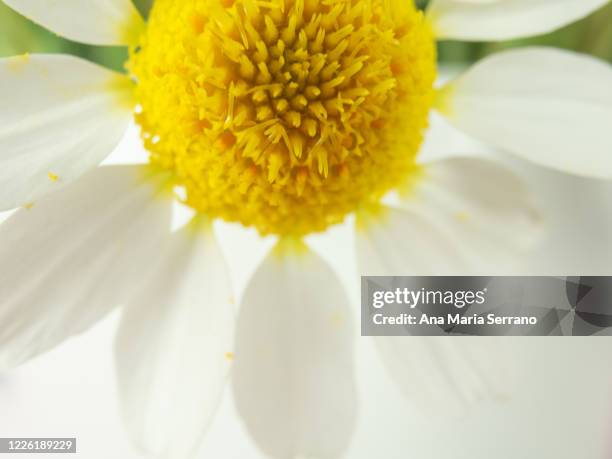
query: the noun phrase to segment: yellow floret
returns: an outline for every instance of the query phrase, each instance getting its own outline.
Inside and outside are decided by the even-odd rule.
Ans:
[[[256,227],[260,233],[299,237],[342,221],[347,214],[378,201],[386,192],[401,184],[416,170],[415,160],[432,103],[435,74],[435,48],[429,24],[408,0],[192,0],[186,1],[156,0],[141,45],[131,55],[129,67],[136,80],[140,110],[137,116],[152,163],[173,171],[177,184],[186,187],[186,203],[205,215]]]

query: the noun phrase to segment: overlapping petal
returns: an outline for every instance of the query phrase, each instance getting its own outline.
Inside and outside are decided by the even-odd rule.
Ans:
[[[0,177],[0,211],[32,203],[42,196],[60,188],[96,166],[114,149],[122,138],[131,118],[132,108],[130,104],[130,81],[125,77],[78,58],[64,55],[29,55],[18,57],[0,59]]]
[[[505,268],[522,255],[536,240],[541,228],[540,220],[529,195],[520,180],[502,166],[489,160],[460,157],[424,164],[422,175],[411,187],[400,209],[386,208],[381,215],[370,216],[361,221],[357,234],[357,253],[360,275],[478,275],[503,274]],[[383,362],[402,391],[427,412],[457,412],[476,400],[499,397],[507,393],[511,365],[507,358],[505,343],[452,337],[414,337],[410,339],[398,337],[376,337],[375,341]]]
[[[491,160],[466,157],[454,157],[424,164],[420,177],[410,184],[400,202],[400,208],[385,208],[380,215],[361,217],[357,233],[357,250],[361,274],[376,275],[446,275],[491,274],[491,269],[503,270],[523,255],[537,241],[542,229],[542,222],[531,195],[521,181],[505,167]]]
[[[10,7],[31,20],[63,37],[79,42],[97,45],[129,45],[135,43],[139,34],[144,26],[144,22],[131,0],[61,0],[52,2],[37,0],[2,0]]]
[[[485,41],[505,40],[541,34],[549,32],[582,18],[609,2],[609,0],[434,0],[428,10],[428,16],[433,23],[436,36],[441,39],[447,39]]]
[[[438,107],[454,125],[477,138],[536,163],[569,173],[602,178],[612,178],[612,135],[612,66],[591,57],[551,48],[526,48],[499,53],[483,60],[443,88]]]
[[[143,280],[136,295],[124,310],[116,343],[116,359],[118,367],[119,391],[128,427],[137,445],[156,457],[192,457],[200,442],[215,412],[223,390],[232,355],[234,318],[229,278],[221,252],[210,230],[191,225],[176,232],[152,256],[152,273]]]
[[[498,400],[507,397],[513,390],[513,374],[516,364],[511,360],[507,342],[499,338],[450,336],[412,337],[379,336],[374,338],[380,358],[398,387],[423,414],[436,416],[461,414],[476,402],[487,400]]]
[[[118,305],[139,282],[159,244],[168,236],[171,213],[170,200],[159,195],[163,176],[155,175],[146,180],[144,168],[135,166],[110,166],[100,168],[87,174],[70,186],[41,200],[32,209],[20,209],[0,226],[0,367],[16,365],[53,347],[69,337],[84,331]]]

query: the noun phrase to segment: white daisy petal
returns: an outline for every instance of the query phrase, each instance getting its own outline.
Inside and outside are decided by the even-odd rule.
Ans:
[[[506,167],[497,162],[479,158],[456,157],[427,163],[423,167],[423,176],[406,195],[402,201],[402,206],[425,217],[461,250],[462,255],[473,271],[491,275],[491,268],[503,269],[524,256],[526,251],[533,247],[541,234],[542,222],[531,195],[522,181]]]
[[[2,0],[10,7],[34,22],[65,38],[79,42],[97,45],[129,45],[135,43],[144,26],[144,22],[131,0],[64,0],[51,2],[38,0]]]
[[[502,166],[489,160],[457,157],[425,164],[422,176],[415,182],[402,203],[403,209],[388,209],[361,222],[357,234],[357,254],[360,274],[377,275],[489,275],[502,269],[532,245],[541,227],[529,195],[519,180]],[[383,362],[402,391],[411,398],[418,407],[428,412],[457,412],[479,399],[500,397],[508,393],[513,365],[506,357],[505,343],[484,338],[418,337],[375,337],[375,341]]]
[[[612,178],[612,65],[587,56],[549,48],[527,48],[499,53],[477,64],[442,90],[439,107],[452,123],[469,134],[536,163],[573,174],[604,178]]]
[[[55,346],[65,339],[85,330],[107,314],[138,281],[160,241],[167,235],[171,216],[170,200],[157,196],[162,176],[157,175],[144,182],[145,172],[141,167],[131,166],[101,167],[87,174],[70,186],[43,199],[31,209],[20,209],[0,225],[0,367],[14,366]]]
[[[237,407],[255,441],[268,456],[277,459],[308,457],[327,459],[339,457],[347,446],[354,428],[356,396],[354,382],[352,329],[348,300],[335,274],[320,258],[309,252],[295,254],[270,254],[257,271],[246,289],[237,327],[236,359],[233,374],[233,386]]]
[[[380,215],[369,216],[358,224],[357,249],[361,275],[491,275],[491,269],[502,270],[521,258],[536,242],[541,231],[541,219],[533,204],[531,195],[520,180],[502,165],[490,160],[465,157],[455,157],[424,164],[421,177],[412,183],[400,203],[400,208],[385,208]]]
[[[393,275],[450,275],[461,272],[467,268],[462,252],[433,222],[413,211],[388,207],[382,209],[382,214],[369,217],[363,222],[359,222],[356,238],[357,252],[359,262],[360,274],[376,276]]]
[[[0,211],[31,203],[46,193],[56,190],[100,163],[118,144],[129,124],[132,109],[129,103],[129,81],[126,77],[75,57],[63,55],[26,56],[0,59],[0,177]]]
[[[170,242],[156,254],[157,262],[153,274],[142,285],[141,290],[125,309],[116,343],[116,357],[118,368],[119,391],[127,424],[136,443],[145,451],[157,457],[192,457],[216,409],[221,396],[232,356],[234,317],[229,280],[222,254],[210,231],[187,227],[172,235]]]
[[[406,337],[380,336],[374,338],[379,355],[392,378],[400,389],[414,404],[416,408],[429,415],[454,415],[459,414],[478,401],[504,398],[512,393],[515,364],[512,360],[505,341],[497,337],[452,337],[448,336],[428,337]]]
[[[447,39],[483,41],[505,40],[547,33],[578,20],[586,16],[609,2],[608,0],[434,0],[428,10],[428,16],[433,24],[435,34],[438,39]]]

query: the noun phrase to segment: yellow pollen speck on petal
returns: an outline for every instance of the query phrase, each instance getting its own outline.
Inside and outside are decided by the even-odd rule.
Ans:
[[[340,312],[334,312],[331,317],[331,324],[335,327],[340,327],[346,324],[346,315]]]
[[[435,43],[428,20],[409,0],[192,0],[188,1],[156,0],[138,47],[131,50],[128,68],[136,84],[136,97],[140,108],[136,117],[152,164],[172,172],[175,184],[185,188],[185,203],[203,215],[254,227],[262,234],[277,234],[284,240],[296,240],[340,222],[349,214],[375,205],[387,192],[406,183],[417,170],[416,159],[434,99],[433,83],[436,77]]]
[[[59,181],[60,177],[56,174],[52,172],[48,172],[48,174],[47,175],[50,181],[55,182]]]
[[[30,61],[30,53],[25,53],[20,55],[11,57],[7,59],[7,67],[9,71],[18,72],[22,70]]]
[[[22,206],[23,208],[27,210],[31,210],[34,206],[35,204],[32,202],[28,203],[27,203]]]
[[[224,355],[225,359],[229,361],[230,361],[234,360],[235,356],[233,352],[226,352]]]
[[[471,216],[468,212],[459,212],[455,214],[455,219],[460,222],[466,222],[470,220]]]

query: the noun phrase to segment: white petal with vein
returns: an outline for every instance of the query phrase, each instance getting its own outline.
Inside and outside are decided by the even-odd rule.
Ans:
[[[31,203],[45,194],[57,190],[99,164],[112,152],[122,138],[128,126],[132,109],[128,102],[129,81],[121,75],[78,58],[62,55],[34,55],[0,59],[0,167],[0,211]]]
[[[119,391],[127,424],[135,442],[145,451],[157,457],[181,458],[193,456],[215,412],[223,390],[232,355],[234,318],[229,279],[221,252],[211,231],[187,227],[173,234],[155,255],[153,273],[144,280],[139,291],[124,310],[116,343],[116,358],[118,369]]]
[[[518,261],[538,242],[543,226],[532,196],[521,181],[506,167],[490,160],[466,157],[454,157],[424,164],[422,174],[411,186],[400,202],[400,208],[387,207],[380,215],[370,216],[359,225],[356,238],[360,275],[480,275],[503,274]]]
[[[263,262],[246,289],[237,327],[236,359],[233,375],[233,387],[238,410],[255,442],[270,458],[279,459],[315,457],[321,459],[334,459],[340,457],[348,444],[355,425],[356,400],[354,381],[351,317],[346,296],[333,271],[319,258],[310,252],[294,255],[279,256],[272,254]]]
[[[43,199],[30,209],[21,209],[0,225],[0,367],[14,366],[51,348],[73,335],[83,332],[113,309],[139,281],[155,253],[156,248],[168,233],[171,215],[170,200],[158,197],[160,176],[143,181],[144,174],[142,168],[134,166],[111,166],[101,168],[87,174],[70,186]]]
[[[143,20],[131,0],[22,0],[2,0],[10,7],[31,20],[63,37],[79,42],[97,45],[129,45],[134,43],[138,33],[144,26]]]
[[[505,274],[504,269],[523,255],[534,244],[541,229],[538,215],[534,210],[530,195],[521,182],[505,167],[489,160],[465,157],[457,157],[424,164],[422,176],[414,184],[402,202],[403,209],[388,208],[379,216],[374,215],[363,221],[357,233],[357,253],[360,275],[480,275]],[[449,413],[457,414],[476,401],[504,397],[512,388],[513,362],[509,360],[505,342],[496,339],[455,337],[375,337],[374,341],[388,371],[403,392],[424,412],[440,414]]]
[[[379,336],[374,338],[379,355],[390,375],[404,395],[408,397],[415,407],[425,414],[434,416],[459,415],[475,403],[487,400],[500,400],[510,395],[514,389],[514,381],[518,365],[511,359],[507,339],[496,337],[469,337],[459,336],[409,337]]]
[[[538,164],[573,174],[602,178],[612,178],[612,65],[587,56],[550,48],[526,48],[500,53],[481,61],[443,89],[440,108],[453,124],[471,135]]]
[[[578,20],[586,16],[609,2],[609,0],[434,0],[428,9],[428,16],[433,23],[436,38],[446,39],[483,41],[506,40],[546,33]]]

